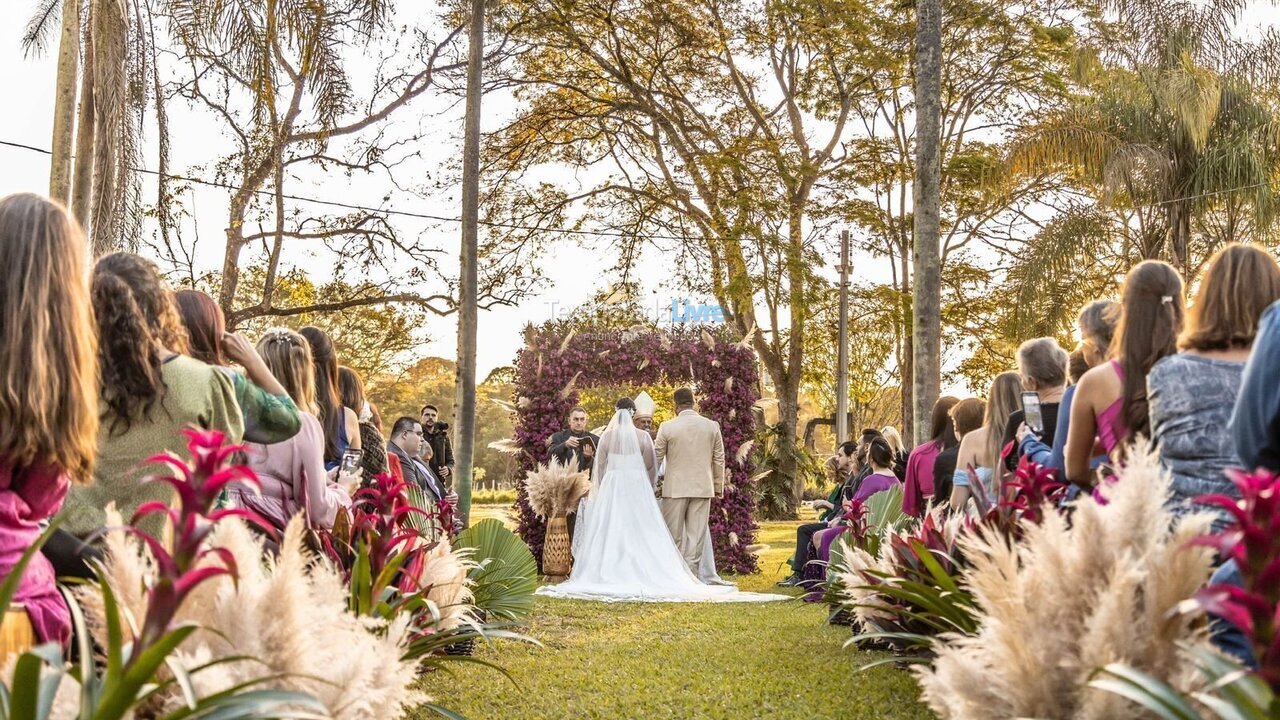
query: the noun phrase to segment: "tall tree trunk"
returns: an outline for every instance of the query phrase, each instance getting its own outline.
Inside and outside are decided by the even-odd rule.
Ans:
[[[1177,270],[1185,276],[1189,262],[1189,250],[1191,230],[1191,217],[1190,200],[1179,200],[1169,204],[1167,214],[1169,227],[1170,253],[1172,263]]]
[[[791,484],[790,493],[787,499],[787,512],[784,518],[765,518],[772,520],[788,520],[797,518],[798,509],[803,498],[805,479],[799,471],[796,457],[799,450],[798,433],[798,418],[799,414],[798,387],[790,387],[794,384],[789,379],[777,385],[779,405],[779,421],[783,427],[778,439],[778,465],[775,472],[782,478],[790,480]]]
[[[129,22],[122,3],[111,0],[92,3],[93,13],[89,20],[94,38],[93,47],[94,96],[95,112],[93,183],[90,236],[95,258],[121,249],[124,207],[127,179],[132,170],[127,164],[131,157],[125,150],[129,108],[127,66]]]
[[[940,173],[941,53],[941,0],[921,0],[917,3],[916,58],[916,158],[913,191],[914,217],[914,274],[912,332],[913,342],[912,382],[914,426],[913,439],[917,444],[928,439],[930,413],[940,391],[941,329],[940,306]]]
[[[76,122],[76,138],[71,210],[82,228],[89,232],[89,213],[92,202],[92,189],[96,120],[95,116],[94,53],[94,34],[92,28],[92,16],[94,4],[90,3],[90,15],[83,21],[83,66],[81,70],[78,116]]]
[[[471,15],[468,34],[469,42],[463,169],[462,226],[460,263],[457,356],[455,471],[454,487],[459,497],[459,514],[464,524],[468,524],[471,499],[475,439],[478,299],[478,207],[479,203],[481,83],[483,56],[485,0],[471,0]]]
[[[912,378],[914,370],[914,344],[912,338],[912,305],[911,294],[913,285],[910,270],[910,244],[904,241],[901,259],[902,289],[900,310],[901,316],[901,324],[905,330],[902,334],[901,366],[900,398],[902,419],[900,427],[905,441],[910,443],[914,433],[913,419],[915,415],[913,404],[913,394],[907,379]]]
[[[81,36],[80,0],[64,0],[62,12],[62,31],[60,40],[57,70],[50,171],[49,196],[53,199],[69,206],[71,185],[72,155],[76,107],[76,95]]]

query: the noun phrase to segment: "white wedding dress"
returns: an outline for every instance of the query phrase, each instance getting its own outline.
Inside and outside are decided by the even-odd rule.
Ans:
[[[656,468],[651,438],[632,424],[630,411],[619,410],[602,436],[596,454],[591,492],[579,509],[573,546],[574,562],[570,578],[561,584],[539,587],[538,595],[618,602],[757,602],[791,599],[787,596],[740,592],[733,586],[705,585],[689,570],[665,523],[654,495]]]

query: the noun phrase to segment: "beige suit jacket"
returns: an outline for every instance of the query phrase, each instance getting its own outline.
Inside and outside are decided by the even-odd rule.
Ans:
[[[673,419],[661,424],[655,443],[655,449],[658,464],[666,463],[662,494],[665,498],[705,498],[718,497],[723,493],[725,478],[725,456],[723,440],[719,424],[691,410],[686,410]]]

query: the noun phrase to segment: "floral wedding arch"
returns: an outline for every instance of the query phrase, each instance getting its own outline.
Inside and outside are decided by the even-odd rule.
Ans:
[[[723,497],[713,501],[710,522],[718,570],[744,573],[756,571],[757,559],[748,549],[755,539],[753,466],[748,456],[739,461],[738,454],[754,437],[753,405],[759,399],[755,353],[736,338],[727,338],[723,327],[678,328],[672,331],[640,330],[567,331],[561,323],[525,327],[525,347],[518,351],[515,382],[516,420],[514,443],[521,452],[516,507],[519,533],[540,559],[546,525],[530,510],[523,480],[525,473],[548,460],[548,437],[563,428],[570,409],[579,402],[579,389],[605,384],[638,387],[660,383],[694,386],[702,413],[720,423],[725,445],[727,481]]]

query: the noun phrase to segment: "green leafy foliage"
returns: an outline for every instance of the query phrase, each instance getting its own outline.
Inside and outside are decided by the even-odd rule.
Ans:
[[[497,519],[490,518],[481,521],[461,532],[454,541],[454,548],[472,550],[470,560],[477,564],[469,572],[475,606],[492,618],[514,621],[526,616],[533,610],[533,595],[538,586],[537,564],[527,545]]]

